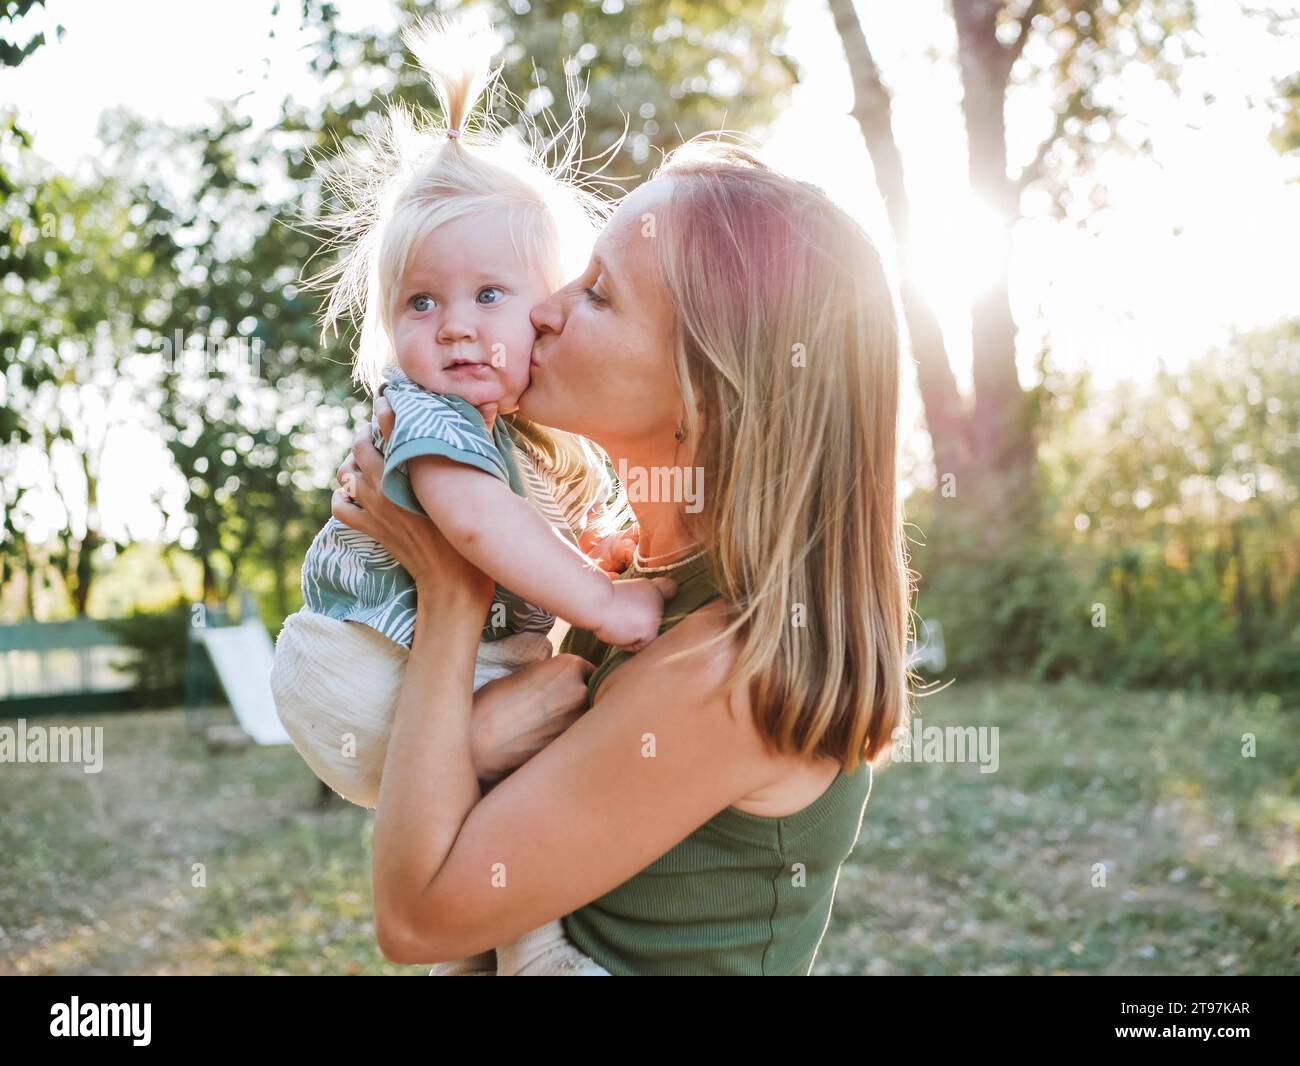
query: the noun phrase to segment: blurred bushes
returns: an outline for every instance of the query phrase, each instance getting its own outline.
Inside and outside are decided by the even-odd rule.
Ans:
[[[190,655],[191,603],[179,601],[161,611],[133,611],[130,616],[105,620],[103,624],[118,637],[127,656],[115,665],[133,677],[133,686],[143,707],[172,707],[180,703],[206,703],[223,700],[220,682],[207,655]],[[209,615],[224,616],[224,612],[209,611]]]
[[[1042,538],[1028,535],[1003,551],[990,553],[981,549],[982,536],[958,522],[943,520],[941,507],[935,518],[918,522],[926,532],[925,547],[913,546],[912,567],[922,575],[916,609],[920,616],[943,623],[948,674],[960,677],[993,676],[1030,676],[1040,679],[1054,679],[1077,670],[1081,664],[1081,648],[1089,633],[1084,594],[1061,563],[1059,547]]]
[[[140,694],[142,706],[174,706],[182,702],[186,694],[189,621],[189,605],[182,600],[162,611],[134,611],[127,617],[103,621],[104,625],[118,637],[127,653],[124,659],[115,665],[132,676],[134,689]],[[195,656],[196,661],[188,666],[207,675],[208,689],[214,690],[217,682],[206,656]]]
[[[1044,680],[1070,674],[1119,685],[1158,685],[1300,693],[1300,354],[1300,321],[1247,335],[1179,372],[1080,400],[1079,390],[1061,390],[1040,446],[1043,516],[1035,528],[1011,529],[998,549],[986,550],[988,525],[999,520],[980,511],[978,501],[917,493],[908,502],[908,519],[919,528],[911,564],[921,575],[917,613],[943,622],[950,673],[957,676],[1024,675]]]

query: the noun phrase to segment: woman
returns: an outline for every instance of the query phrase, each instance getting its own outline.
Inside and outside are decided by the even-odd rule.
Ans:
[[[895,314],[880,260],[859,227],[814,187],[779,175],[736,148],[692,144],[672,154],[651,181],[627,196],[601,235],[585,273],[532,311],[539,334],[521,416],[587,437],[604,448],[632,487],[667,469],[680,484],[702,476],[701,504],[629,492],[640,530],[639,562],[624,575],[658,577],[667,600],[661,637],[636,656],[616,653],[574,630],[559,656],[530,675],[552,695],[543,707],[520,711],[519,694],[529,675],[512,678],[514,707],[476,708],[471,694],[474,648],[493,584],[456,554],[427,520],[393,507],[373,491],[383,460],[363,435],[339,473],[355,497],[335,492],[333,514],[387,544],[421,587],[437,584],[439,595],[420,596],[416,633],[387,757],[374,829],[374,892],[379,946],[394,962],[431,962],[471,956],[559,916],[573,942],[613,974],[807,974],[825,930],[839,870],[856,839],[873,777],[908,709],[905,650],[910,590],[895,486],[900,364]],[[479,779],[513,761],[521,767],[483,796]],[[590,709],[578,716],[580,681],[586,674]]]

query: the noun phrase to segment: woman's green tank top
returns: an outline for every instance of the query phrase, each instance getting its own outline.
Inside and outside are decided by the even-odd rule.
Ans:
[[[828,924],[840,868],[856,843],[872,784],[872,768],[866,762],[850,775],[841,771],[819,798],[796,814],[765,818],[728,806],[631,879],[561,920],[573,943],[615,975],[808,975]],[[665,605],[661,633],[718,595],[707,556],[652,576],[668,576],[678,583],[677,595]],[[570,630],[560,650],[580,655],[597,666],[589,680],[589,706],[602,680],[630,655],[601,643],[588,631]],[[622,578],[647,576],[632,566]]]

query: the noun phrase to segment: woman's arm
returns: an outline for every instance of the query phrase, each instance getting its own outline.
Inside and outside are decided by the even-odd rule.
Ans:
[[[417,616],[411,652],[399,696],[379,793],[374,828],[373,884],[377,938],[386,955],[393,940],[393,916],[410,893],[418,893],[440,867],[452,848],[466,816],[482,795],[474,770],[471,746],[473,663],[487,601],[464,586],[452,589],[443,581],[437,593],[417,583]]]
[[[377,935],[384,954],[396,962],[435,962],[478,953],[576,909],[632,876],[726,806],[774,780],[779,771],[752,721],[743,694],[728,694],[724,686],[736,650],[732,644],[664,666],[663,658],[706,639],[723,628],[722,616],[709,606],[688,617],[611,676],[592,710],[483,798],[470,759],[469,725],[474,651],[492,584],[457,555],[428,520],[390,504],[373,488],[382,457],[362,438],[353,451],[361,474],[353,481],[359,507],[341,492],[335,494],[335,516],[383,541],[420,584],[439,573],[438,592],[419,596],[415,637],[399,699],[379,797],[374,839],[374,891]]]
[[[438,686],[428,650],[456,629],[452,611],[431,605],[429,626],[417,632],[411,663],[398,714],[425,724],[406,729],[389,750],[375,832],[375,907],[381,948],[391,960],[413,964],[449,960],[481,952],[572,911],[630,878],[726,806],[774,780],[777,772],[746,710],[730,703],[722,690],[729,658],[708,654],[665,666],[660,663],[669,653],[705,639],[721,628],[721,619],[688,618],[610,677],[594,706],[562,735],[484,797],[467,802],[452,781],[427,773],[429,765],[445,766],[453,748],[429,722],[457,712],[457,698],[448,685]]]
[[[471,728],[471,745],[475,772],[481,786],[490,788],[538,752],[572,724],[587,707],[587,680],[595,666],[578,655],[559,654],[488,683],[474,692]]]

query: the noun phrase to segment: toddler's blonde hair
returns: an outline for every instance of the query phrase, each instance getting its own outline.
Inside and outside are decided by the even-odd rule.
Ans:
[[[443,224],[482,210],[505,211],[514,246],[522,261],[554,291],[584,266],[597,230],[610,213],[607,204],[581,186],[578,169],[581,122],[579,111],[547,144],[522,109],[517,109],[522,134],[497,128],[491,115],[501,69],[490,66],[500,43],[485,20],[472,16],[454,21],[437,17],[422,19],[403,30],[402,38],[429,78],[446,122],[400,103],[390,104],[384,121],[367,131],[364,140],[319,165],[325,187],[342,205],[317,221],[330,234],[325,247],[342,250],[338,260],[308,282],[329,291],[321,314],[323,338],[345,318],[358,329],[352,378],[373,395],[396,363],[392,326],[394,294],[410,260],[427,236]],[[617,496],[603,451],[583,437],[540,426],[513,414],[501,416],[550,475],[561,508],[573,529],[581,529],[592,506],[605,507],[598,528],[610,532],[627,518],[626,501]]]

